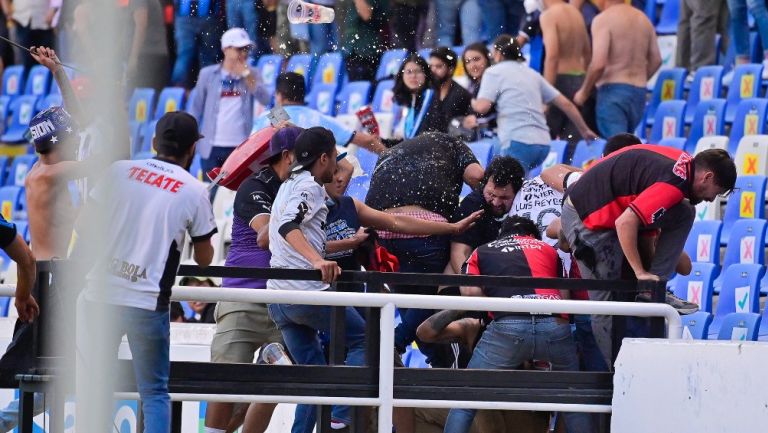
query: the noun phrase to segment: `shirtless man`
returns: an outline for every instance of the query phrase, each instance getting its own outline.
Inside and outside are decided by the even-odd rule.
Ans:
[[[591,55],[591,48],[586,26],[583,17],[578,9],[562,0],[544,0],[543,4],[544,10],[539,19],[546,53],[544,61],[544,78],[564,95],[567,99],[572,99],[584,82]],[[581,138],[577,128],[562,111],[555,107],[550,107],[547,116],[547,122],[553,139],[558,137],[570,142],[567,161],[572,154],[576,144]],[[594,129],[594,102],[580,109],[582,116],[590,127]]]
[[[68,181],[85,177],[92,170],[100,164],[92,159],[87,162],[76,162],[75,157],[80,141],[77,118],[80,114],[79,105],[66,75],[54,51],[44,47],[32,47],[32,57],[51,71],[61,90],[64,102],[69,112],[60,107],[53,107],[38,114],[30,121],[30,128],[36,152],[40,154],[40,160],[32,167],[25,180],[25,187],[27,200],[32,251],[38,260],[49,260],[53,258],[66,258],[76,214],[68,187]]]
[[[574,102],[582,107],[592,92],[593,87],[597,85],[596,115],[598,128],[601,136],[610,137],[623,132],[633,132],[640,122],[645,105],[646,83],[662,64],[654,28],[643,12],[619,0],[605,0],[606,9],[594,19],[592,24],[593,46],[592,60],[582,87],[574,96]]]

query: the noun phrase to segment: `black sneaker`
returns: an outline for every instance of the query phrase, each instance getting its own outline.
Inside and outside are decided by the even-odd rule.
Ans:
[[[668,291],[666,295],[665,303],[673,307],[682,315],[693,314],[699,310],[699,305],[687,301],[680,298]],[[636,301],[641,302],[651,302],[651,292],[642,292],[636,296]]]

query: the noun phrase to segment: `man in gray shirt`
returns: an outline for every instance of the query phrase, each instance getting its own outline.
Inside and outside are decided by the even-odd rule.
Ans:
[[[323,184],[331,182],[336,168],[336,161],[344,156],[337,153],[334,136],[330,130],[320,127],[314,127],[306,130],[297,137],[294,148],[296,163],[292,170],[294,174],[282,184],[273,204],[269,228],[270,250],[272,254],[270,265],[274,268],[309,269],[321,270],[322,282],[308,281],[268,280],[266,289],[317,291],[327,290],[342,270],[336,262],[325,260],[325,224],[328,211],[326,204],[327,197]],[[298,365],[326,365],[317,332],[322,331],[330,335],[331,307],[305,305],[269,304],[269,315],[280,330],[290,353]],[[361,366],[365,361],[365,322],[356,309],[347,306],[345,319],[347,354],[346,365]],[[292,433],[312,433],[317,416],[315,405],[297,405]],[[336,406],[333,412],[333,420],[350,425],[349,407]]]

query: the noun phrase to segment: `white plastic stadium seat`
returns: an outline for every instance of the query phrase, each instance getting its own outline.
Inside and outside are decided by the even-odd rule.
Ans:
[[[711,149],[719,149],[728,150],[729,141],[729,137],[725,136],[711,136],[707,136],[700,138],[695,147],[694,155],[704,150]]]
[[[768,174],[768,135],[749,135],[744,137],[739,141],[735,157],[735,162],[738,176],[749,175],[764,175]]]

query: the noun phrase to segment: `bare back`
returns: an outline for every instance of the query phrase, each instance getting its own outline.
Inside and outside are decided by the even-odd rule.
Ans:
[[[542,31],[554,30],[557,38],[558,53],[557,74],[574,74],[585,73],[590,59],[590,42],[583,16],[578,9],[566,2],[548,7],[541,17],[542,23]],[[544,26],[545,21],[548,25]]]
[[[32,254],[39,260],[49,260],[53,258],[66,258],[71,237],[76,214],[66,181],[53,181],[50,175],[51,166],[37,161],[28,174],[25,181]]]
[[[657,41],[654,28],[644,13],[629,5],[623,3],[610,6],[593,19],[593,38],[606,38],[609,45],[605,70],[597,83],[598,86],[609,83],[620,83],[633,85],[639,87],[645,87],[648,81],[660,64]],[[597,47],[594,54],[597,55]]]

